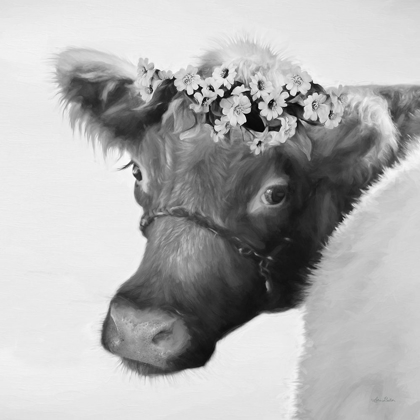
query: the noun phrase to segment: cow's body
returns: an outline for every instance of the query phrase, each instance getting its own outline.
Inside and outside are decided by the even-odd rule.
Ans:
[[[404,157],[404,151],[413,134],[419,133],[419,89],[414,87],[382,88],[349,88],[342,123],[331,130],[305,121],[291,138],[255,156],[245,142],[257,134],[259,121],[252,121],[254,131],[232,129],[226,138],[216,142],[208,124],[190,108],[191,102],[166,79],[148,103],[140,98],[136,67],[115,57],[89,50],[69,50],[58,56],[57,79],[64,103],[69,106],[72,122],[84,124],[88,135],[98,138],[104,149],[115,147],[130,154],[136,179],[135,196],[145,213],[143,229],[148,241],[142,262],[137,272],[121,286],[112,302],[104,324],[102,342],[105,348],[122,357],[126,365],[143,375],[172,373],[180,370],[204,365],[214,351],[216,342],[229,332],[264,311],[283,311],[294,307],[304,300],[308,271],[318,260],[322,246],[365,188],[374,182],[384,169]],[[281,73],[293,66],[267,49],[246,41],[240,41],[206,54],[202,59],[198,73],[204,78],[210,76],[215,68],[225,63],[236,67],[239,79],[247,84],[255,72],[261,72],[284,89]]]
[[[385,172],[383,177],[365,193],[354,210],[335,231],[324,250],[322,260],[310,279],[311,283],[305,305],[306,344],[300,366],[297,419],[371,420],[388,419],[420,419],[420,399],[418,394],[420,387],[420,287],[420,147],[409,148],[407,159]]]

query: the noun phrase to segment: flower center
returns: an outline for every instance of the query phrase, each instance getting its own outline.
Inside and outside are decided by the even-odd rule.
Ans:
[[[270,109],[276,108],[277,104],[277,102],[273,99],[271,100],[270,101],[267,106],[268,106],[269,110]]]
[[[259,80],[257,84],[257,88],[261,91],[263,91],[265,89],[265,85],[264,81],[260,80]]]
[[[331,110],[329,114],[329,119],[332,120],[336,118],[337,114],[335,113]]]
[[[223,123],[219,125],[220,129],[220,134],[226,134],[231,128],[231,126],[229,122],[227,120],[227,122],[223,124]]]
[[[237,115],[241,115],[242,114],[244,109],[241,105],[237,105],[234,109],[234,113]]]
[[[292,79],[294,83],[295,84],[299,86],[303,83],[303,79],[298,75],[296,75],[292,77]]]
[[[143,65],[140,69],[139,67],[139,73],[142,77],[145,73],[146,75],[147,70]]]
[[[190,74],[188,74],[184,76],[182,80],[185,85],[187,85],[192,84],[193,78],[194,77]]]
[[[315,112],[319,107],[319,105],[318,101],[313,101],[312,104],[312,108]]]
[[[222,69],[220,74],[222,78],[227,78],[227,77],[229,74],[229,70],[228,68],[224,68]]]

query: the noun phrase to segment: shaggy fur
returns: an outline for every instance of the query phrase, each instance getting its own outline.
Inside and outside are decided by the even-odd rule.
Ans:
[[[310,278],[311,284],[305,304],[306,343],[300,369],[299,409],[295,419],[373,420],[377,419],[410,420],[420,419],[420,326],[419,250],[420,238],[420,147],[417,146],[402,163],[386,171],[379,181],[366,192],[354,210],[336,230],[324,250],[322,260]]]
[[[389,166],[399,159],[413,134],[419,133],[419,91],[412,87],[384,88],[349,88],[343,122],[333,130],[304,123],[292,139],[255,157],[243,140],[250,140],[250,133],[236,127],[231,130],[227,141],[215,143],[210,135],[210,129],[189,107],[191,102],[168,81],[163,82],[147,105],[140,99],[134,66],[115,57],[93,51],[76,49],[63,52],[57,59],[56,77],[63,103],[69,110],[72,123],[82,125],[89,137],[98,141],[106,152],[110,147],[129,152],[135,165],[141,168],[144,179],[135,182],[135,198],[146,213],[165,207],[180,206],[192,213],[201,213],[232,233],[259,253],[273,258],[268,270],[272,287],[268,294],[257,262],[239,253],[228,241],[184,219],[165,217],[157,219],[147,229],[148,242],[143,260],[137,272],[121,286],[111,304],[123,313],[132,314],[135,307],[139,312],[131,322],[142,349],[147,348],[142,340],[150,340],[147,353],[133,355],[133,360],[124,357],[124,362],[140,374],[167,373],[204,365],[210,357],[218,340],[231,331],[264,311],[284,311],[302,303],[309,270],[318,260],[323,244],[365,189]],[[261,71],[279,87],[285,84],[279,70],[286,71],[292,64],[268,48],[243,40],[224,45],[202,56],[199,71],[202,77],[210,76],[214,68],[224,63],[234,63],[242,80],[248,81],[252,72]],[[189,344],[178,351],[163,353],[145,323],[140,329],[141,312],[157,310],[171,315]],[[109,312],[104,323],[102,343],[107,350],[119,355],[118,346],[125,342]],[[277,206],[262,206],[255,212],[251,203],[261,203],[261,195],[272,182],[285,187],[285,200]],[[167,331],[159,336],[166,349],[176,338]],[[308,141],[311,147],[310,160],[297,145]],[[159,369],[148,361],[157,359],[160,353]],[[122,354],[130,354],[126,348]]]

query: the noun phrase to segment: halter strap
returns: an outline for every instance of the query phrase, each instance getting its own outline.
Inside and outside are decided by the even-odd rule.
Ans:
[[[246,257],[254,259],[258,263],[260,275],[264,278],[267,292],[271,292],[272,288],[272,283],[270,273],[269,266],[273,259],[271,256],[261,254],[256,251],[250,246],[243,243],[243,241],[229,230],[217,224],[209,218],[197,212],[192,213],[182,207],[172,207],[154,210],[142,216],[140,223],[140,229],[144,236],[145,235],[145,231],[150,224],[157,218],[166,216],[182,218],[186,219],[222,238],[229,241],[240,254]]]

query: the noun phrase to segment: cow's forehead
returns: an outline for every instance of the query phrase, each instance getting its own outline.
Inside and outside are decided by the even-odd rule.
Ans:
[[[181,139],[179,134],[165,132],[157,127],[151,129],[146,133],[139,149],[133,156],[133,160],[146,172],[142,176],[148,180],[147,192],[153,197],[153,207],[165,207],[169,205],[181,205],[218,217],[223,212],[227,212],[234,207],[237,211],[240,206],[244,212],[252,196],[260,190],[262,184],[266,183],[271,178],[282,179],[287,184],[288,178],[284,173],[282,162],[286,159],[286,155],[278,150],[269,151],[257,157],[249,151],[249,147],[240,139],[229,144],[223,142],[215,143],[208,131],[207,126],[203,126],[197,134],[189,138]]]

